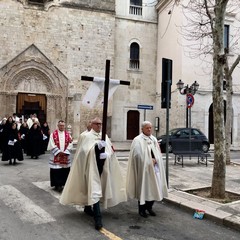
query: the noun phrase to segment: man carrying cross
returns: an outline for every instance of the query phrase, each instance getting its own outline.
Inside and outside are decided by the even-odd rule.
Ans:
[[[126,191],[119,164],[113,149],[111,141],[106,134],[107,114],[109,83],[110,61],[106,60],[106,68],[104,86],[103,123],[99,117],[93,119],[91,122],[91,130],[81,138],[81,144],[79,144],[74,157],[73,165],[70,172],[63,192],[60,199],[60,203],[65,204],[71,204],[84,206],[84,212],[89,215],[94,217],[95,223],[95,229],[100,230],[102,227],[102,220],[100,208],[100,202],[102,202],[104,208],[106,208],[114,206],[121,202],[126,201]],[[95,79],[91,77],[82,77],[82,80],[92,81]],[[122,81],[122,84],[129,85],[129,82]]]
[[[92,129],[87,133],[85,135],[78,150],[76,148],[76,154],[74,157],[73,165],[70,172],[62,194],[60,200],[60,204],[68,204],[84,206],[84,212],[89,215],[94,217],[95,223],[95,228],[99,231],[102,227],[102,220],[100,208],[100,201],[105,209],[116,205],[121,202],[126,201],[126,192],[123,179],[118,161],[113,150],[111,142],[106,135],[106,141],[101,140],[101,132],[102,122],[100,118],[96,118],[91,121]],[[105,153],[100,151],[105,147]]]

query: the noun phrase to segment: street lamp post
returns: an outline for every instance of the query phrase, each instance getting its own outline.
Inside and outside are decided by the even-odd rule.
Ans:
[[[191,108],[194,102],[193,94],[194,96],[197,91],[198,91],[199,85],[196,80],[190,87],[188,85],[184,86],[184,84],[180,79],[176,85],[177,85],[177,89],[179,90],[180,94],[185,95],[186,95],[186,128],[190,127],[191,129]]]

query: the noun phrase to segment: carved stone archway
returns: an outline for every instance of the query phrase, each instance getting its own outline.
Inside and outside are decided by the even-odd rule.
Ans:
[[[10,115],[17,111],[17,97],[19,93],[31,95],[40,95],[46,98],[46,117],[51,129],[55,129],[58,121],[61,119],[67,121],[67,116],[72,116],[68,111],[68,80],[38,48],[34,45],[32,45],[0,69],[0,83],[2,87],[0,93],[0,101],[3,103],[0,107],[0,111],[2,115]]]
[[[12,80],[7,82],[6,86],[6,90],[9,91],[27,92],[36,93],[47,93],[52,92],[53,86],[54,88],[53,84],[49,78],[44,73],[37,69],[33,68],[29,68],[22,71],[15,75],[13,79]]]

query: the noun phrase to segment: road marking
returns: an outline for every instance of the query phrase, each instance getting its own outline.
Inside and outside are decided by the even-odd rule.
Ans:
[[[50,193],[53,196],[58,199],[59,199],[61,194],[53,190],[50,186],[50,181],[45,181],[41,182],[33,182],[34,185],[43,190]],[[99,231],[111,240],[122,240],[122,239],[110,232],[104,228],[103,228]],[[84,208],[83,207],[78,205],[74,205],[77,211],[83,212]]]
[[[25,222],[29,222],[35,224],[41,224],[56,221],[55,219],[31,200],[20,192],[20,191],[10,185],[3,185],[5,186],[0,186],[0,199],[4,202],[6,206],[7,206],[14,211],[13,212],[17,214],[21,220]]]
[[[33,182],[34,185],[43,190],[49,193],[53,196],[59,200],[61,195],[62,194],[58,192],[53,190],[51,186],[50,188],[50,181],[44,181],[40,182]],[[83,210],[84,210],[82,206],[76,205],[72,205],[78,210],[76,211],[83,212]]]
[[[43,190],[49,193],[53,196],[58,199],[60,198],[60,193],[57,192],[53,190],[50,186],[50,181],[43,181],[41,182],[33,182],[34,185]]]
[[[113,240],[122,240],[122,238],[120,238],[112,233],[108,231],[104,228],[102,228],[101,227],[100,232],[110,239]]]

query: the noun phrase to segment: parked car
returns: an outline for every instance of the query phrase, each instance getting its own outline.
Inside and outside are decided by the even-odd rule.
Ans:
[[[207,153],[209,151],[210,145],[208,138],[198,129],[194,128],[193,128],[176,128],[169,131],[169,144],[168,148],[169,152],[172,152],[172,144],[171,146],[172,139],[188,139],[192,141],[193,143],[196,139],[197,141],[201,140],[202,142],[202,148],[203,152]],[[157,138],[162,152],[166,153],[166,145],[167,135],[162,135]],[[191,129],[191,137],[190,134],[190,129]]]

